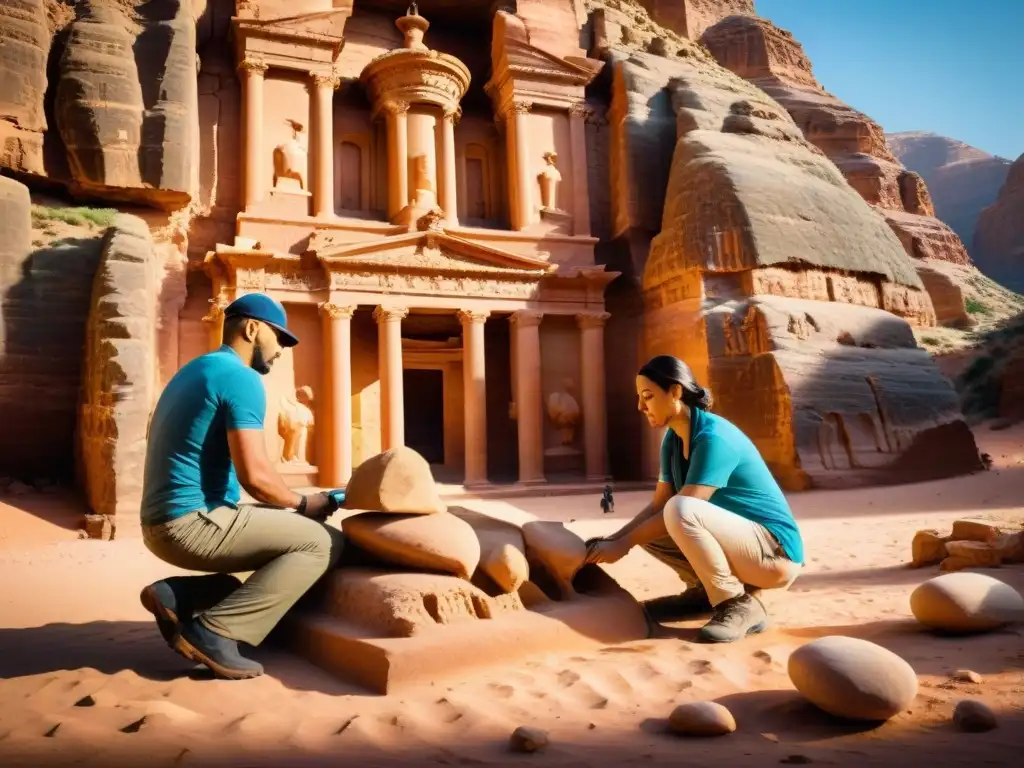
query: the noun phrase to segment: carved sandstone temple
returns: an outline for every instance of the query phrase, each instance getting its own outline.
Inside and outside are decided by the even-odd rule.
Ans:
[[[297,386],[315,392],[315,432],[302,461],[282,461],[281,470],[296,483],[335,486],[345,483],[354,465],[381,450],[406,443],[433,462],[438,477],[479,487],[493,480],[538,484],[560,476],[603,480],[608,476],[604,378],[583,373],[604,370],[604,288],[617,275],[595,265],[584,127],[584,89],[603,67],[579,49],[561,58],[529,44],[522,20],[500,10],[494,16],[489,82],[476,83],[466,62],[428,46],[430,23],[414,4],[387,29],[380,13],[347,19],[347,9],[331,9],[262,21],[258,7],[240,2],[233,23],[234,47],[242,92],[241,141],[242,192],[233,243],[218,243],[204,258],[213,293],[204,321],[209,349],[220,345],[224,306],[246,292],[263,291],[284,303],[302,341],[267,377],[270,425],[278,423],[274,410],[292,408]],[[565,444],[564,425],[547,418],[546,401],[562,392],[565,379],[578,383],[580,422]],[[344,23],[366,33],[400,38],[383,51],[343,41]],[[292,435],[268,429],[279,455]]]

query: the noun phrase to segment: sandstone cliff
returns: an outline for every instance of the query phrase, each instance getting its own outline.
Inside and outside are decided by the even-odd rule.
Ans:
[[[922,178],[903,167],[890,151],[881,127],[868,117],[843,103],[824,90],[814,77],[811,65],[801,46],[790,33],[763,19],[734,15],[707,29],[701,39],[720,63],[760,87],[788,110],[807,138],[826,153],[862,197],[882,213],[910,255],[919,258],[936,258],[958,263],[969,263],[969,257],[961,240],[947,225],[935,218],[933,205]]]
[[[1006,178],[1011,162],[1005,158],[993,156],[959,141],[927,132],[905,132],[885,135],[887,142],[894,155],[910,170],[920,175],[926,184],[934,205],[936,217],[948,225],[959,237],[973,257],[975,253],[973,241],[977,219],[983,209],[994,202]]]
[[[76,197],[142,203],[170,211],[188,204],[195,187],[198,164],[195,18],[190,0],[153,0],[127,3],[114,0],[9,0],[0,7],[0,70],[6,74],[0,83],[0,166],[62,184]]]
[[[979,265],[986,273],[1002,284],[1020,293],[1024,293],[1024,153],[1013,164],[995,202],[981,212],[977,223],[974,243]]]
[[[698,41],[704,30],[730,15],[755,15],[754,0],[634,0],[645,9],[653,22],[685,38]]]

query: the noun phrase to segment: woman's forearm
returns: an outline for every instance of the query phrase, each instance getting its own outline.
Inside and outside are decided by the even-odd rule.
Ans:
[[[663,515],[659,509],[657,514],[652,514],[626,534],[626,541],[631,548],[635,546],[643,546],[668,535]]]
[[[642,526],[652,518],[661,516],[661,508],[652,502],[637,514],[633,519],[617,532],[608,538],[621,539],[631,536],[634,531]]]

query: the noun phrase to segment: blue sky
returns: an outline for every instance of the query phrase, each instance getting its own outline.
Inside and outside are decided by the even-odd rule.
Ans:
[[[1024,151],[1024,0],[754,0],[757,14],[792,32],[810,57],[818,82],[838,98],[872,117],[888,132],[924,130],[958,139],[985,151],[1014,160]]]

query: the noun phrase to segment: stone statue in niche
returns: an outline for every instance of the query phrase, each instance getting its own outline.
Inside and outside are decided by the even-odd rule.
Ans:
[[[430,172],[428,155],[422,154],[412,158],[412,169],[411,188],[413,192],[413,199],[412,204],[416,209],[430,210],[436,206],[436,194]]]
[[[550,393],[547,399],[547,410],[548,416],[552,423],[560,432],[562,446],[571,446],[574,440],[576,428],[579,422],[581,411],[579,404],[573,394],[575,388],[573,379],[568,378],[563,381],[564,390]]]
[[[546,163],[544,170],[538,176],[541,195],[541,205],[543,209],[554,211],[559,210],[557,206],[557,190],[562,177],[556,165],[558,154],[552,150],[544,153],[543,157]]]
[[[314,424],[314,416],[311,406],[313,402],[313,393],[309,386],[301,386],[293,394],[282,397],[280,412],[278,418],[278,431],[283,440],[281,462],[288,464],[308,465],[307,449]]]
[[[299,140],[299,134],[303,131],[304,127],[302,123],[291,119],[286,119],[292,130],[292,138],[276,147],[273,153],[273,166],[274,170],[273,185],[275,189],[293,188],[296,183],[299,190],[306,191],[307,152]]]

